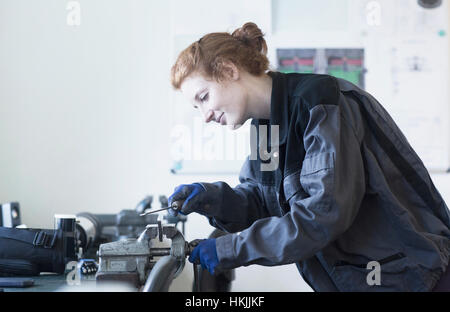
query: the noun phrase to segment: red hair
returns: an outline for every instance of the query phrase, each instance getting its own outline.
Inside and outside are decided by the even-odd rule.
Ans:
[[[269,61],[267,57],[267,47],[264,35],[256,24],[250,22],[237,29],[231,34],[227,32],[223,32],[211,33],[204,36],[198,41],[193,43],[179,54],[176,63],[172,66],[171,73],[171,83],[174,89],[178,90],[185,79],[192,73],[197,71],[207,77],[220,82],[225,79],[225,63],[230,62],[240,69],[245,70],[252,75],[259,76],[265,73],[269,66]]]

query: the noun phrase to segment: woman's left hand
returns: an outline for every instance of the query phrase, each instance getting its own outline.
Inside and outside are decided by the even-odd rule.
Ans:
[[[201,242],[195,247],[190,256],[188,260],[192,263],[199,261],[203,269],[207,269],[210,273],[210,274],[214,275],[215,269],[219,262],[216,249],[216,239],[207,239]]]

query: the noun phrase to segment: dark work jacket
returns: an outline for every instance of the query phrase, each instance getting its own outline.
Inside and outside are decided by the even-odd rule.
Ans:
[[[270,120],[252,120],[259,142],[263,138],[259,125],[279,126],[279,143],[271,143],[274,132],[268,137],[270,159],[263,161],[258,153],[248,158],[241,171],[240,184],[233,188],[224,182],[201,183],[218,200],[208,216],[211,224],[231,233],[216,239],[220,270],[255,264],[270,266],[295,263],[305,281],[316,291],[431,291],[448,265],[450,250],[450,217],[448,209],[422,162],[387,112],[372,96],[349,82],[326,75],[269,73],[273,79]],[[277,160],[275,170],[262,170],[261,164]],[[375,269],[379,272],[378,281],[373,273]]]

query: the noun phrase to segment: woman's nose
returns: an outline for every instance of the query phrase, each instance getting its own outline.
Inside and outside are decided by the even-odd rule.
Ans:
[[[205,122],[205,123],[209,123],[210,121],[214,119],[214,111],[210,110],[208,110],[204,116]]]

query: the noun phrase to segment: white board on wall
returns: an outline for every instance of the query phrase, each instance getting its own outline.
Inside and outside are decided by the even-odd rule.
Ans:
[[[439,8],[431,9],[423,9],[416,0],[346,0],[342,1],[324,0],[313,1],[301,0],[273,0],[273,31],[269,42],[271,63],[276,65],[276,49],[360,48],[365,50],[366,90],[377,98],[392,116],[426,166],[431,171],[442,171],[450,168],[450,129],[449,125],[450,113],[449,106],[450,98],[448,90],[449,82],[449,54],[448,1],[444,0]],[[310,14],[316,19],[300,17]]]
[[[448,1],[444,1],[439,8],[431,9],[425,9],[419,6],[417,1],[404,0],[392,1],[385,0],[381,1],[382,15],[391,15],[386,19],[391,23],[387,29],[391,29],[389,36],[374,29],[369,30],[367,35],[373,38],[367,41],[369,49],[379,52],[379,57],[371,59],[375,62],[369,65],[369,74],[372,70],[372,89],[375,94],[380,94],[383,100],[383,104],[404,133],[410,143],[430,171],[444,171],[450,167],[450,134],[449,121],[450,117],[448,88],[449,82],[448,41]],[[382,80],[383,74],[390,87],[382,89],[376,86],[377,81]],[[390,67],[388,72],[377,71],[377,65],[384,61]]]

